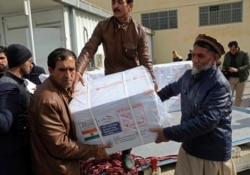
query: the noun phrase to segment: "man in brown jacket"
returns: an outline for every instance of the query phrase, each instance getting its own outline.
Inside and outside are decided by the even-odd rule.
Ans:
[[[155,90],[159,89],[158,88],[152,66],[152,59],[150,58],[148,45],[147,38],[146,34],[142,26],[133,20],[129,14],[133,8],[133,0],[111,0],[111,4],[113,12],[113,16],[103,21],[99,22],[94,30],[90,39],[85,45],[82,50],[77,61],[77,65],[76,69],[77,71],[76,78],[75,82],[81,81],[84,85],[83,79],[81,78],[89,63],[94,56],[97,50],[99,45],[102,44],[104,50],[105,58],[104,62],[105,70],[105,75],[120,72],[141,65],[145,66],[149,71],[151,73],[152,79],[155,85]],[[122,152],[122,156],[124,168],[128,169],[132,169],[134,166],[134,161],[130,155],[131,149]]]
[[[62,48],[58,48],[50,53],[48,57],[48,68],[50,75],[37,89],[35,92],[29,107],[29,115],[31,143],[31,150],[34,173],[37,175],[80,175],[79,159],[85,160],[93,157],[103,159],[109,157],[104,149],[110,147],[110,145],[89,145],[80,143],[76,138],[75,129],[70,110],[68,106],[71,99],[71,91],[72,84],[75,78],[75,64],[76,56],[72,51]]]

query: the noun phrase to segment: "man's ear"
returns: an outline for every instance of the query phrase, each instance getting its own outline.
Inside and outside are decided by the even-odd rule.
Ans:
[[[132,3],[129,4],[130,9],[129,7],[129,12],[131,12],[133,8],[134,4]]]
[[[213,65],[217,64],[217,60],[218,61],[220,57],[219,54],[215,54],[214,57],[213,61]]]
[[[50,74],[53,74],[53,69],[50,67],[48,67],[48,70]]]

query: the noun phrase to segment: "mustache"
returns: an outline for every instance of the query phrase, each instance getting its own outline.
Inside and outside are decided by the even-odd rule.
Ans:
[[[117,8],[113,9],[113,12],[119,12],[121,11]]]

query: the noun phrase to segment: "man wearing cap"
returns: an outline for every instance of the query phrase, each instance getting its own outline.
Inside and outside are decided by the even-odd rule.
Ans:
[[[181,94],[181,122],[177,125],[164,128],[152,128],[151,131],[158,133],[155,143],[171,141],[182,142],[179,152],[175,171],[175,175],[237,175],[231,157],[232,138],[231,121],[232,102],[231,89],[229,83],[216,65],[217,62],[224,53],[224,48],[217,40],[204,34],[201,34],[196,37],[193,47],[192,56],[193,69],[186,71],[177,81],[167,85],[157,93],[163,102],[171,97]]]
[[[1,78],[5,71],[8,67],[8,63],[6,55],[7,49],[7,47],[1,46],[0,47],[0,78]]]
[[[28,106],[30,99],[30,95],[27,90],[24,79],[22,79],[23,76],[29,73],[32,67],[32,55],[30,51],[25,47],[21,45],[17,44],[13,44],[8,46],[6,54],[7,56],[9,69],[5,73],[0,80],[0,147],[0,175],[10,175],[14,174],[23,175],[30,175],[31,171],[30,169],[31,165],[29,152],[28,125],[28,118],[27,114]]]
[[[232,41],[228,43],[229,52],[226,53],[224,59],[223,66],[222,70],[224,70],[231,86],[233,96],[235,95],[234,106],[240,106],[242,102],[242,99],[247,79],[248,79],[249,73],[249,57],[248,53],[242,50],[241,51],[237,41]]]

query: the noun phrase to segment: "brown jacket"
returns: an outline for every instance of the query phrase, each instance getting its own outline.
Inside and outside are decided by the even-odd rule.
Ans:
[[[50,76],[45,82],[38,87],[33,97],[29,107],[29,119],[31,131],[30,133],[31,139],[32,161],[34,168],[34,173],[37,175],[80,175],[79,159],[87,159],[96,155],[97,151],[97,146],[91,146],[79,143],[76,138],[75,133],[75,129],[70,110],[68,107],[69,100],[71,99],[70,94],[64,90],[59,88]]]
[[[119,25],[113,16],[107,19],[98,23],[91,37],[82,50],[77,61],[77,71],[83,73],[96,52],[101,42],[104,50],[105,58],[104,62],[105,66],[105,75],[109,74],[123,71],[141,65],[145,66],[151,74],[153,80],[155,80],[152,65],[152,59],[150,58],[148,45],[147,41],[147,37],[145,32],[141,25],[137,23],[130,17],[129,22],[124,25]]]

